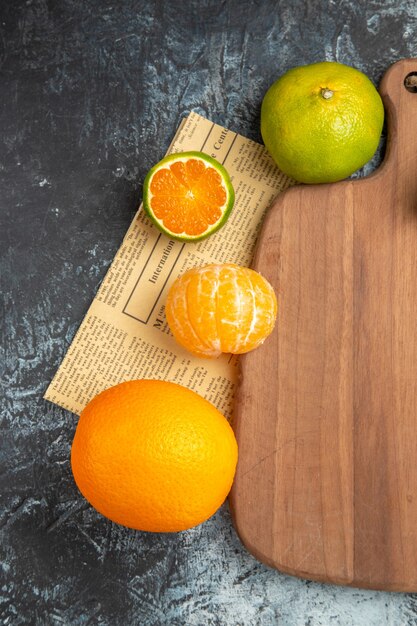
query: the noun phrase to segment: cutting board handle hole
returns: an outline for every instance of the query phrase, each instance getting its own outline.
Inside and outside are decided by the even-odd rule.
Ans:
[[[413,71],[415,72],[411,72],[405,77],[404,81],[404,85],[407,90],[412,93],[417,93],[417,71]]]

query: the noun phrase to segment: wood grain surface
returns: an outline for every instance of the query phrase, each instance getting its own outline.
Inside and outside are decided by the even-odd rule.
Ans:
[[[391,66],[379,88],[387,110],[388,146],[384,163],[371,177],[326,185],[293,187],[276,199],[265,220],[252,266],[272,282],[280,303],[275,333],[259,349],[243,357],[234,424],[241,454],[231,500],[234,523],[244,544],[260,560],[290,574],[328,582],[388,590],[417,591],[417,95],[404,88],[404,77],[417,70],[417,59],[408,59]]]

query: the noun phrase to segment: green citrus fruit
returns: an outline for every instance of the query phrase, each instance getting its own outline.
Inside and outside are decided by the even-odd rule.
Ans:
[[[164,158],[150,170],[144,181],[143,200],[144,209],[156,226],[170,238],[188,242],[201,240],[218,230],[227,220],[234,204],[234,191],[229,175],[223,166],[205,153],[192,151],[172,154]]]
[[[306,183],[320,183],[333,182],[348,177],[372,158],[378,146],[384,119],[384,110],[381,98],[370,80],[361,72],[351,67],[335,62],[322,62],[291,69],[274,83],[267,92],[262,103],[261,114],[261,131],[265,146],[281,170],[298,181]]]

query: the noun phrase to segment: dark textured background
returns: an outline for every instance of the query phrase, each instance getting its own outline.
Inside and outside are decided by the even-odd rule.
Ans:
[[[182,116],[191,109],[258,141],[260,101],[271,82],[291,66],[327,59],[348,63],[366,72],[376,84],[387,67],[402,57],[417,56],[417,5],[414,0],[360,1],[188,1],[0,0],[0,30],[1,326],[1,534],[2,566],[0,623],[4,625],[179,625],[392,626],[417,624],[417,596],[372,592],[321,585],[284,576],[256,562],[242,547],[233,530],[226,505],[208,523],[187,532],[167,536],[136,532],[114,525],[96,513],[80,496],[70,476],[69,452],[77,418],[42,400],[42,395],[57,368],[138,206],[145,171],[164,154]],[[372,170],[381,158],[379,154],[364,172]]]

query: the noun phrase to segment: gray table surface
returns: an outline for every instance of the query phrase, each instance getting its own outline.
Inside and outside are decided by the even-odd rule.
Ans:
[[[125,233],[139,203],[145,173],[164,153],[182,117],[191,109],[258,141],[260,101],[271,82],[291,66],[325,60],[335,60],[357,66],[377,84],[388,65],[403,57],[417,56],[417,4],[412,0],[363,1],[199,1],[0,0],[0,111],[1,363],[1,625],[75,625],[277,625],[294,626],[339,625],[388,626],[417,624],[417,595],[384,593],[328,586],[288,577],[257,562],[242,546],[233,529],[227,504],[206,524],[179,534],[147,534],[119,527],[97,514],[79,495],[70,473],[69,452],[77,417],[42,400],[42,395],[65,353]],[[381,162],[381,151],[359,175],[370,172]]]

